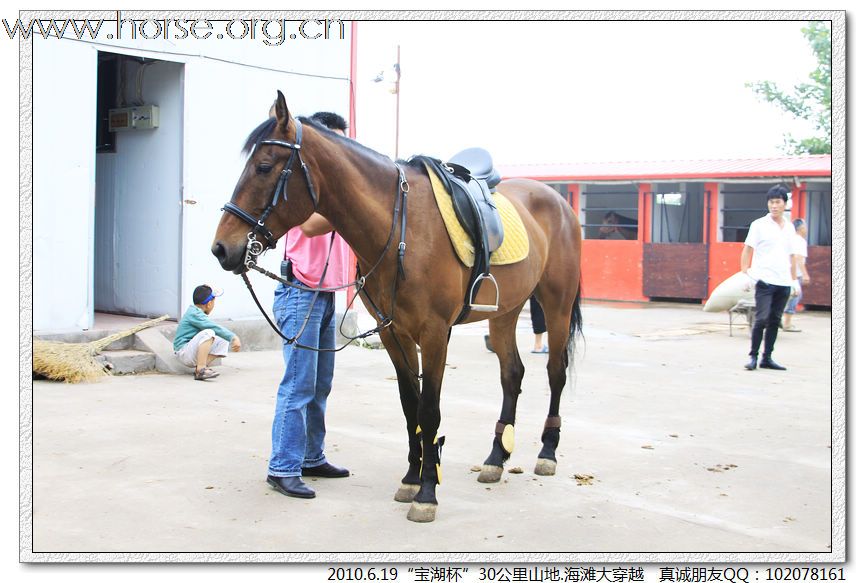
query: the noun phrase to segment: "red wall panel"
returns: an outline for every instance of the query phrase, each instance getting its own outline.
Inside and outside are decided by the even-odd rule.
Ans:
[[[708,293],[711,294],[714,289],[721,283],[732,275],[740,270],[740,265],[741,255],[743,247],[743,243],[727,243],[721,242],[710,245],[709,260],[709,270]]]
[[[643,266],[642,245],[639,241],[607,240],[584,240],[582,250],[582,294],[584,298],[632,301],[645,301],[649,300],[642,293]]]

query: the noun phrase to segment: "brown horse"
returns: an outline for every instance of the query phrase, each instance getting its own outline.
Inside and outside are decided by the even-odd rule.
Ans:
[[[636,240],[638,236],[637,221],[613,211],[609,211],[604,217],[602,221],[602,225],[599,229],[599,239],[613,239]]]
[[[394,161],[307,119],[292,117],[280,91],[270,117],[249,136],[254,146],[217,230],[211,250],[225,270],[244,273],[248,244],[270,246],[290,228],[302,223],[315,211],[325,216],[356,253],[361,273],[367,274],[364,301],[372,313],[386,314],[393,322],[379,333],[395,368],[408,437],[409,466],[394,499],[412,503],[407,518],[421,522],[433,521],[437,506],[436,491],[441,442],[437,435],[440,422],[440,398],[450,330],[461,310],[470,274],[453,251],[425,169]],[[490,340],[499,360],[503,402],[490,453],[478,479],[483,482],[497,482],[513,448],[513,424],[524,368],[516,348],[515,327],[525,301],[534,293],[544,309],[549,335],[549,358],[547,366],[551,397],[535,474],[554,475],[560,428],[559,403],[569,363],[573,363],[573,341],[582,324],[579,299],[581,228],[573,212],[554,190],[537,181],[517,179],[502,182],[497,189],[514,204],[527,229],[530,245],[529,257],[519,263],[491,268],[501,290],[497,312],[471,313],[465,322],[490,319]],[[494,304],[495,286],[485,281],[476,301]],[[394,232],[401,232],[402,212],[405,217],[403,262]],[[423,368],[420,376],[416,346],[421,348]]]

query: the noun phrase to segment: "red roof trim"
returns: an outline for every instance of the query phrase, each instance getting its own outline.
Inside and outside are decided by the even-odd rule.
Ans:
[[[503,174],[503,179],[518,178],[528,178],[545,181],[598,180],[654,180],[679,179],[720,178],[759,178],[795,176],[800,177],[829,177],[832,173],[819,171],[799,171],[795,172],[761,173],[728,173],[656,174],[587,175],[547,175],[539,174],[535,175],[525,174],[514,175],[508,174]]]
[[[720,179],[726,178],[811,177],[831,177],[831,155],[762,159],[616,162],[567,164],[504,165],[499,168],[504,177],[522,177],[548,181],[587,180],[601,181],[608,180]]]

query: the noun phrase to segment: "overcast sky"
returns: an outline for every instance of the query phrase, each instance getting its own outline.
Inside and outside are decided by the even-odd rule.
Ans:
[[[811,127],[761,100],[744,84],[749,81],[774,80],[787,89],[807,80],[817,61],[800,30],[806,23],[785,21],[705,22],[668,21],[626,22],[439,22],[361,22],[358,27],[358,69],[357,92],[358,140],[385,154],[394,155],[396,97],[392,94],[393,66],[399,44],[401,67],[399,157],[422,153],[445,158],[466,147],[481,146],[491,150],[497,163],[524,163],[760,157],[779,155],[784,132],[807,136]],[[385,82],[375,83],[371,80],[384,70]]]

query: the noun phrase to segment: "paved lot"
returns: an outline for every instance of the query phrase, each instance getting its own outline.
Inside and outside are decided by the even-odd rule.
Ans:
[[[527,369],[518,409],[516,450],[507,467],[521,467],[524,473],[505,473],[501,484],[479,484],[471,469],[486,457],[500,406],[497,359],[483,347],[484,324],[458,327],[452,338],[442,402],[442,434],[447,435],[437,522],[419,525],[405,520],[407,506],[391,500],[406,466],[406,440],[393,371],[384,351],[351,347],[338,355],[334,390],[329,405],[328,453],[331,460],[353,470],[348,480],[310,480],[319,497],[310,501],[284,498],[264,483],[275,389],[282,372],[280,352],[252,352],[229,356],[215,382],[194,382],[188,377],[155,374],[110,378],[97,383],[73,386],[41,381],[33,386],[34,426],[33,549],[38,552],[304,552],[597,553],[827,552],[831,543],[830,318],[828,312],[797,316],[801,334],[780,333],[775,355],[790,371],[743,370],[749,340],[742,324],[728,337],[726,314],[707,314],[690,305],[586,304],[585,341],[580,344],[576,389],[563,397],[563,424],[557,476],[540,478],[532,473],[548,402],[544,357],[528,354],[532,336],[527,311],[518,331]]]

